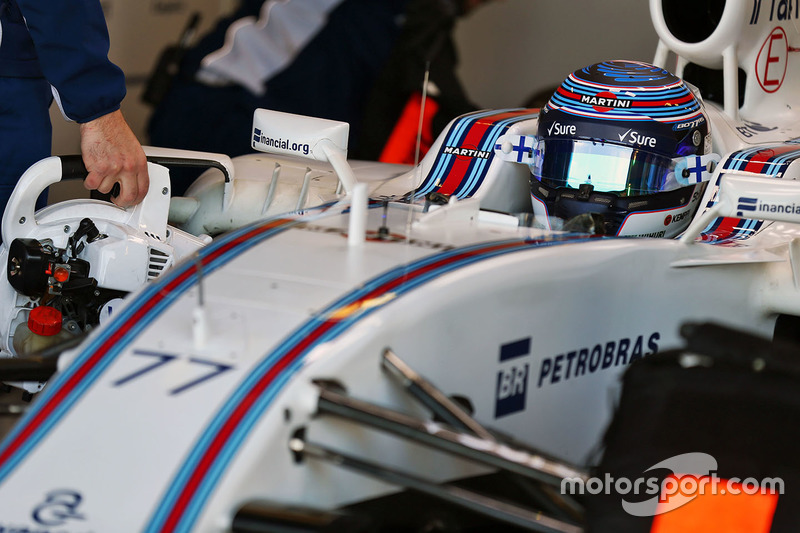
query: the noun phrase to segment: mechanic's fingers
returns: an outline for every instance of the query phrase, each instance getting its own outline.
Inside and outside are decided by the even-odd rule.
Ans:
[[[104,165],[97,165],[91,170],[84,181],[84,187],[90,190],[95,189],[104,194],[110,193],[117,182],[120,186],[119,195],[111,199],[113,203],[121,207],[127,207],[140,203],[144,198],[147,192],[149,184],[149,178],[146,159],[142,153],[141,160],[129,165],[125,165],[121,168]]]
[[[83,182],[84,188],[88,190],[100,190],[101,185],[103,180],[103,176],[97,172],[90,171],[87,175]]]
[[[120,173],[119,180],[121,188],[120,195],[112,200],[118,205],[125,207],[140,203],[144,198],[147,193],[149,186],[149,176],[147,162],[144,152],[140,150],[139,157],[136,158],[131,168]]]
[[[103,175],[98,172],[91,171],[89,173],[84,181],[84,187],[89,190],[96,190],[101,193],[106,194],[110,193],[117,180],[108,175]]]

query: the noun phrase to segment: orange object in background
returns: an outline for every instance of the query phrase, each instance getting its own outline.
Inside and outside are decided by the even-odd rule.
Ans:
[[[422,96],[421,92],[415,92],[409,98],[379,157],[379,161],[387,163],[416,164],[416,147],[418,134],[420,126],[420,116],[422,112]],[[420,143],[420,158],[424,156],[433,144],[434,140],[432,124],[434,117],[439,109],[439,104],[433,99],[428,97],[425,102],[424,113],[422,120],[422,131]]]
[[[779,495],[760,490],[754,494],[747,494],[754,491],[752,486],[717,478],[713,479],[708,476],[694,477],[703,488],[684,495],[680,490],[669,495],[662,494],[659,504],[659,511],[670,504],[670,498],[682,498],[694,496],[692,500],[675,509],[655,515],[650,533],[769,533]],[[676,474],[669,477],[679,483],[685,476]]]

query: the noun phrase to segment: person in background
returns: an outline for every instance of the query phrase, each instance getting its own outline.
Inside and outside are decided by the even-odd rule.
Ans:
[[[452,35],[458,18],[468,14],[480,5],[492,0],[409,0],[403,29],[372,88],[360,117],[362,138],[352,152],[354,158],[395,163],[414,164],[427,150],[449,121],[460,115],[476,110],[477,106],[468,97],[457,74],[458,54]],[[418,137],[421,145],[417,154]]]
[[[161,101],[156,106],[148,126],[149,142],[158,146],[224,153],[233,157],[251,152],[250,134],[254,109],[262,108],[348,122],[350,126],[349,150],[352,157],[376,159],[412,93],[421,91],[427,62],[431,64],[431,81],[436,84],[443,109],[451,117],[473,109],[455,75],[455,51],[450,34],[457,18],[489,0],[243,0],[232,15],[223,19],[194,46],[185,51],[177,76]],[[179,186],[173,182],[173,194],[179,194]]]
[[[143,199],[149,184],[146,158],[142,148],[120,111],[120,104],[126,93],[124,76],[121,70],[108,60],[109,37],[99,0],[73,0],[69,2],[55,2],[44,0],[0,0],[0,211],[4,209],[18,179],[30,165],[51,154],[52,132],[48,108],[55,99],[65,117],[80,124],[82,158],[89,173],[84,183],[86,188],[108,193],[116,182],[120,183],[120,194],[113,200],[120,206],[134,205]]]

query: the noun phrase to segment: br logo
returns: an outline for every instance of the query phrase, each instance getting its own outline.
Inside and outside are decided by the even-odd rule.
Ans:
[[[505,344],[500,347],[500,358],[501,368],[497,375],[495,413],[495,418],[499,418],[525,409],[526,395],[530,364],[523,358],[530,355],[531,338],[520,340]]]

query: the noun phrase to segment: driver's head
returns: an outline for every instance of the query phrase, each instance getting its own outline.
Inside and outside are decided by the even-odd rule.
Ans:
[[[706,168],[704,174],[694,167],[701,162],[697,157],[712,152],[709,123],[701,101],[683,81],[667,71],[646,63],[629,61],[607,61],[575,71],[560,86],[543,109],[539,118],[536,155],[532,169],[531,189],[535,213],[541,221],[553,216],[566,221],[580,215],[593,214],[602,220],[601,233],[621,235],[675,236],[685,229],[696,209],[712,167]]]

